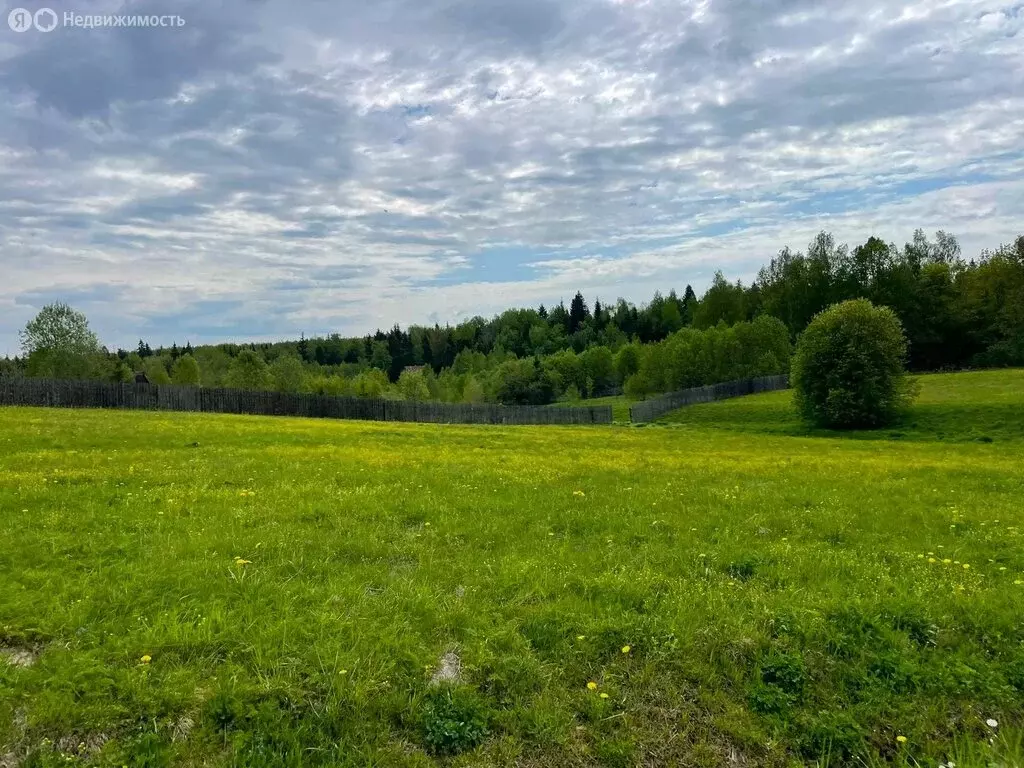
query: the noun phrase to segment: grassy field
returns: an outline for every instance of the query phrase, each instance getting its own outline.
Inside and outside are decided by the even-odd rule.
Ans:
[[[922,388],[912,411],[898,424],[887,430],[856,432],[844,436],[871,440],[930,439],[958,442],[969,441],[989,442],[1024,441],[1024,371],[1013,369],[952,374],[929,374],[916,377]],[[695,408],[680,409],[662,418],[660,422],[735,432],[797,436],[834,437],[835,433],[810,430],[801,424],[792,405],[792,393],[783,391],[708,404]]]
[[[630,421],[629,407],[639,400],[622,395],[608,396],[584,399],[578,401],[554,403],[551,407],[585,407],[611,405],[613,412],[613,421],[626,423]]]
[[[1024,766],[1024,371],[923,377],[921,400],[904,425],[866,438],[803,432],[781,392],[699,406],[678,413],[671,427],[460,427],[153,413],[0,408],[0,765],[209,766],[699,766],[893,765]]]

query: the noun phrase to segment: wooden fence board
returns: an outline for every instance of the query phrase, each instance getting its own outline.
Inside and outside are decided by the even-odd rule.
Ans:
[[[726,382],[684,390],[667,394],[659,397],[634,404],[630,409],[630,418],[632,422],[650,422],[680,407],[763,392],[785,389],[789,386],[789,375],[779,375]]]
[[[490,424],[575,424],[610,424],[613,419],[611,406],[565,408],[435,403],[239,390],[168,385],[134,384],[25,378],[0,378],[0,405],[109,408],[290,416],[322,418],[433,423]]]

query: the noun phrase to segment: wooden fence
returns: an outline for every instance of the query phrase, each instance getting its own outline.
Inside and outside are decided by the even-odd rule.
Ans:
[[[778,375],[727,382],[679,391],[634,404],[630,409],[630,418],[632,422],[646,422],[653,421],[663,415],[684,406],[758,393],[789,388],[788,375]]]
[[[0,378],[0,405],[108,408],[185,411],[409,422],[481,424],[608,424],[612,422],[611,406],[565,408],[460,404],[400,401],[319,395],[145,384],[120,384],[101,382],[25,378],[11,379]]]

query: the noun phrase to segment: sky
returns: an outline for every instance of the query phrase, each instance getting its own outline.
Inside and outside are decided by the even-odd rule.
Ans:
[[[40,10],[39,0],[0,0],[0,354],[18,352],[18,331],[43,305],[59,299],[84,312],[107,346],[293,338],[337,332],[356,336],[395,324],[454,322],[512,307],[556,303],[580,290],[590,299],[647,301],[655,290],[706,288],[716,269],[748,283],[783,245],[800,250],[822,229],[853,245],[874,235],[903,244],[917,227],[954,233],[968,258],[1024,233],[1024,3],[1019,0],[694,0],[165,0],[48,2],[62,21],[53,31],[14,30],[4,22],[15,9]],[[65,14],[177,15],[184,26],[143,28],[64,26]]]

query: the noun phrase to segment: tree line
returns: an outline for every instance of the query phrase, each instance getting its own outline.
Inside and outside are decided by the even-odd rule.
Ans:
[[[638,306],[619,298],[614,304],[590,303],[578,292],[567,306],[510,309],[490,319],[476,317],[456,325],[398,327],[361,337],[329,336],[266,344],[152,347],[142,340],[136,349],[107,352],[68,306],[47,307],[22,333],[23,357],[0,361],[0,374],[131,381],[135,371],[144,371],[151,382],[460,402],[544,403],[585,398],[624,391],[635,397],[734,378],[788,372],[792,344],[818,312],[846,299],[863,298],[893,309],[906,330],[911,370],[1024,365],[1024,237],[966,261],[955,238],[940,231],[931,240],[920,230],[902,247],[873,237],[852,248],[821,232],[802,253],[783,248],[749,285],[728,281],[720,271],[699,299],[690,286]]]

